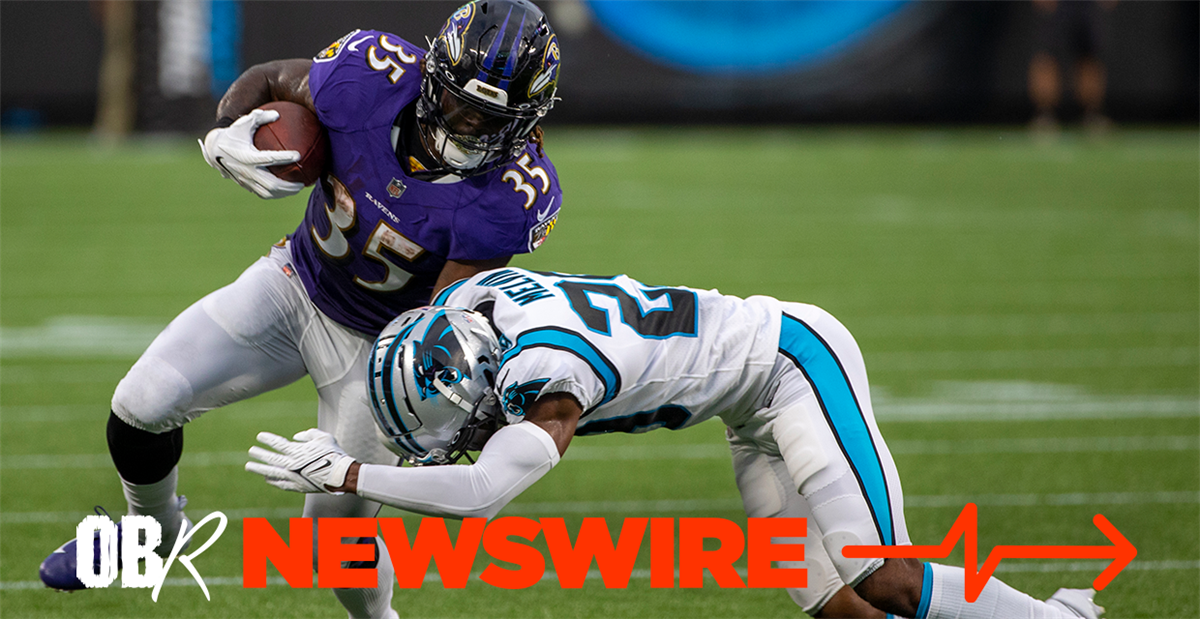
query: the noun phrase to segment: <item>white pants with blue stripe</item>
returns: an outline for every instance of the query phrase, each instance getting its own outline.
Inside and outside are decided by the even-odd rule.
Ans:
[[[804,517],[810,519],[805,562],[788,566],[808,569],[809,587],[788,592],[807,613],[820,609],[845,584],[855,586],[881,566],[883,559],[845,559],[840,552],[845,545],[902,545],[910,543],[903,515],[903,496],[894,463],[873,417],[865,367],[860,350],[848,330],[831,315],[816,306],[784,302],[779,356],[772,371],[770,393],[764,406],[741,424],[734,422],[728,430],[737,481],[748,517]]]

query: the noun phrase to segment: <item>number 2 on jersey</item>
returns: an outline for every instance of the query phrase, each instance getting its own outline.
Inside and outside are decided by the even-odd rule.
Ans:
[[[587,295],[594,294],[616,299],[621,320],[642,338],[659,339],[677,336],[695,336],[697,327],[697,301],[694,292],[677,288],[644,288],[638,290],[646,299],[653,300],[666,297],[669,302],[667,307],[643,311],[638,300],[616,284],[565,280],[556,284],[567,296],[572,309],[591,331],[611,336],[609,310],[594,306]]]

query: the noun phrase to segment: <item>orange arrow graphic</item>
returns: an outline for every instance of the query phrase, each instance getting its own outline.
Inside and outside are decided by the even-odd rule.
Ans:
[[[932,546],[875,546],[861,545],[844,547],[842,553],[847,558],[947,558],[960,537],[964,537],[965,565],[965,596],[967,603],[975,601],[1002,559],[1009,558],[1052,559],[1114,559],[1098,576],[1092,583],[1097,591],[1104,589],[1122,569],[1132,561],[1137,553],[1136,548],[1100,513],[1093,518],[1094,525],[1113,543],[1108,546],[995,546],[981,568],[977,572],[977,505],[969,502],[964,508],[940,545]]]

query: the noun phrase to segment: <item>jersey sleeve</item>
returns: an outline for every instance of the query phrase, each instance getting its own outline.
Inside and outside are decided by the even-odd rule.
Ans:
[[[502,427],[487,442],[474,464],[465,466],[437,466],[409,467],[363,464],[359,470],[358,493],[362,497],[405,510],[427,515],[457,518],[481,517],[492,518],[510,501],[542,477],[559,462],[560,456],[553,438],[544,430],[532,423]]]
[[[490,183],[480,200],[456,213],[448,258],[452,260],[484,260],[532,252],[543,244],[557,222],[562,202],[562,193],[555,168],[547,157],[537,155],[535,148],[530,145],[524,154],[508,166],[489,175]]]
[[[419,87],[420,73],[418,61],[424,52],[395,35],[373,30],[353,30],[316,55],[309,73],[309,88],[321,123],[327,128],[342,131],[358,130],[385,122],[390,123],[395,118],[388,102],[394,102],[403,91]]]
[[[507,421],[511,424],[522,421],[527,411],[540,396],[553,393],[565,392],[575,397],[586,412],[601,403],[605,396],[606,388],[602,375],[585,360],[568,351],[560,350],[547,345],[527,348],[510,357],[507,355],[499,373],[497,388]]]

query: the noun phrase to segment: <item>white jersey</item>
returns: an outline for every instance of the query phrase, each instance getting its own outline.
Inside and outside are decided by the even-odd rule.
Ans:
[[[522,421],[526,408],[543,393],[568,392],[578,399],[584,410],[576,435],[616,432],[642,432],[661,427],[676,429],[691,426],[717,415],[747,412],[760,405],[779,349],[781,302],[762,295],[746,299],[691,288],[647,286],[626,276],[602,277],[532,272],[514,267],[479,274],[450,286],[439,294],[434,303],[477,310],[487,314],[500,334],[503,353],[496,388],[509,423]]]

